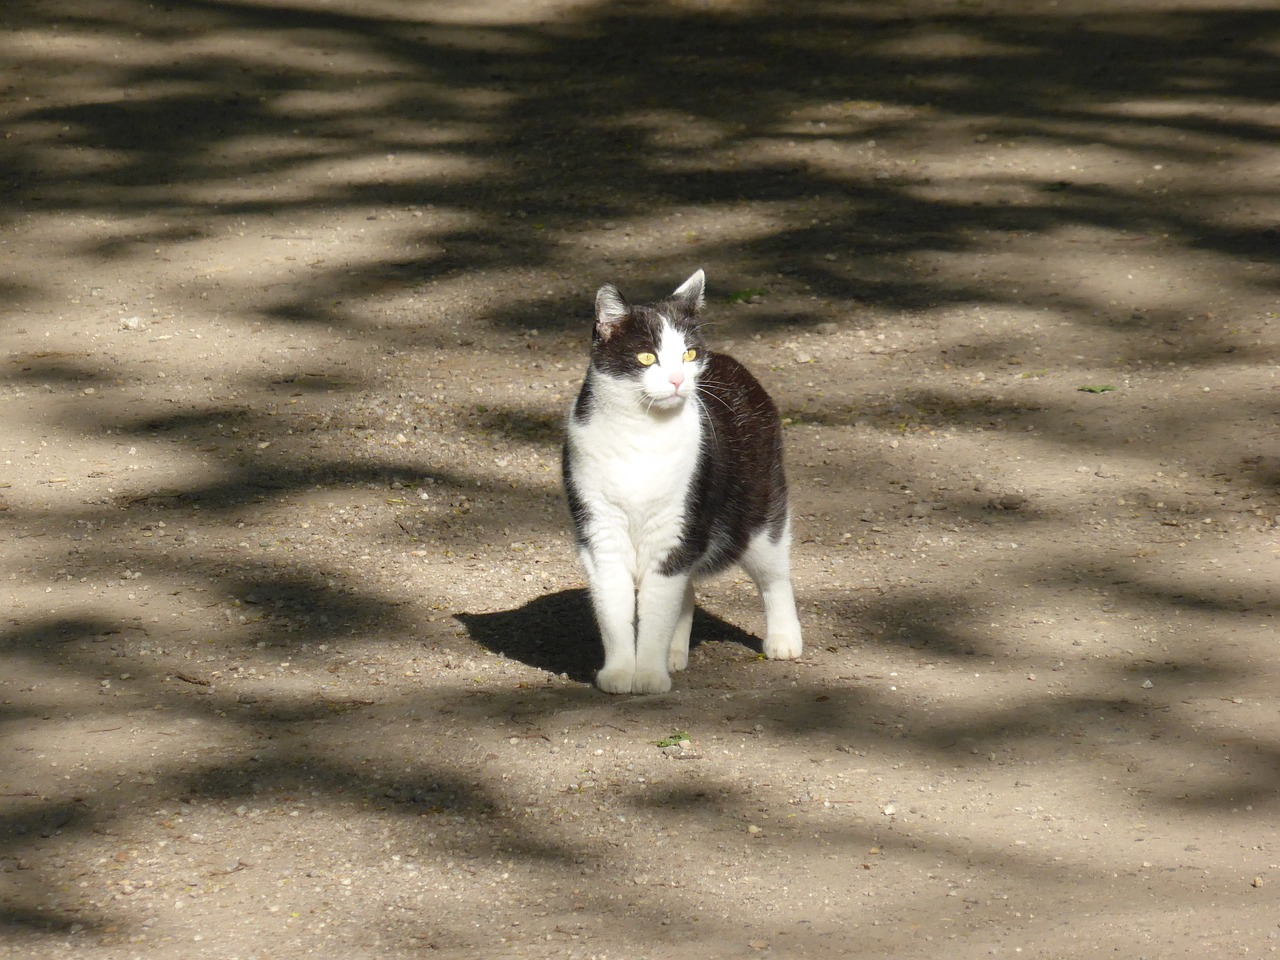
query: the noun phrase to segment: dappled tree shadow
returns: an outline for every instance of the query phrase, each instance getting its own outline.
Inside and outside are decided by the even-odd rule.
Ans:
[[[498,789],[470,782],[453,761],[458,741],[514,716],[544,737],[563,713],[607,700],[584,686],[484,691],[458,684],[386,702],[309,693],[240,696],[212,674],[234,656],[341,668],[331,650],[443,642],[423,626],[427,598],[397,599],[353,568],[338,572],[292,552],[287,518],[269,556],[257,551],[258,510],[306,494],[373,488],[384,502],[423,490],[484,500],[482,510],[415,514],[409,501],[349,533],[362,550],[391,543],[451,563],[445,537],[462,526],[492,546],[519,513],[540,537],[563,530],[544,516],[545,477],[505,484],[432,448],[441,433],[553,451],[561,414],[540,401],[416,408],[402,449],[323,449],[330,430],[396,435],[354,403],[390,379],[342,367],[342,349],[370,346],[433,371],[481,357],[515,361],[500,339],[537,328],[549,333],[539,355],[580,370],[590,289],[607,279],[660,293],[695,260],[712,270],[720,299],[759,287],[766,295],[733,320],[738,333],[796,336],[839,314],[841,330],[868,330],[880,318],[958,308],[1035,310],[1062,320],[1105,368],[1214,370],[1276,361],[1274,345],[1225,339],[1207,287],[1118,300],[1089,281],[1090,260],[1054,263],[1038,248],[1024,261],[979,270],[972,258],[1061,237],[1120,256],[1160,242],[1215,258],[1222,288],[1269,296],[1280,286],[1273,186],[1219,168],[1276,145],[1263,113],[1274,101],[1280,14],[1271,10],[984,10],[982,5],[585,3],[543,19],[476,25],[420,6],[201,1],[158,12],[145,2],[65,5],[33,0],[6,8],[7,92],[0,217],[15,248],[33,223],[67,224],[61,265],[29,265],[0,284],[16,346],[5,359],[6,389],[40,397],[28,416],[73,442],[168,443],[191,469],[162,481],[138,476],[51,509],[0,496],[6,528],[33,540],[72,528],[95,535],[31,554],[29,595],[49,584],[110,576],[115,593],[73,597],[62,610],[14,606],[0,641],[6,673],[57,676],[77,689],[70,719],[143,710],[213,725],[239,747],[200,763],[155,761],[142,781],[77,795],[8,795],[0,823],[0,863],[16,866],[0,907],[0,934],[115,927],[114,911],[43,910],[54,868],[27,860],[34,840],[55,849],[121,826],[134,806],[167,796],[235,803],[258,794],[302,793],[409,823],[450,816],[502,823],[516,838],[458,843],[471,860],[533,859],[572,875],[586,855],[564,832],[519,821]],[[1230,769],[1221,762],[1221,732],[1106,686],[1129,667],[1116,655],[1095,688],[940,715],[888,695],[860,672],[837,687],[776,682],[765,715],[784,744],[850,746],[969,768],[994,751],[1017,749],[1063,763],[1090,749],[1125,787],[1140,774],[1151,802],[1172,811],[1270,803],[1280,788],[1280,746],[1262,733],[1237,737]],[[779,397],[797,429],[987,433],[1022,429],[1079,458],[1132,452],[1121,432],[1063,400],[945,390],[892,375],[892,397],[864,400],[861,382],[824,397]],[[76,306],[112,322],[151,298],[163,314],[206,302],[237,329],[337,331],[325,352],[260,369],[249,345],[235,364],[176,372],[215,386],[172,407],[140,392],[140,367],[163,356],[163,344],[45,350],[39,322]],[[998,652],[983,614],[1013,600],[989,583],[969,592],[905,581],[864,596],[802,583],[801,595],[877,656],[926,656],[954,670]],[[478,648],[585,686],[601,656],[585,591],[564,589],[521,603],[453,601],[454,617]],[[1130,608],[1165,617],[1274,617],[1278,600],[1257,585],[1224,594],[1209,582],[1174,586],[1083,558],[1020,568],[1027,576],[1068,589],[1108,591]],[[234,252],[218,263],[215,244],[252,221],[271,239],[353,240],[347,219],[397,228],[357,254],[278,254],[277,282],[264,286]],[[429,717],[461,723],[400,769],[375,775],[325,742],[339,721],[367,737]],[[956,487],[937,502],[972,537],[1073,523],[1070,511]],[[119,598],[142,567],[151,583],[194,582],[228,613],[226,634],[196,636]],[[1155,449],[1177,449],[1185,428],[1275,417],[1275,401],[1262,393],[1135,412]],[[929,468],[855,456],[848,444],[796,472],[846,495],[848,519],[864,514],[864,489]],[[1031,328],[965,339],[940,329],[926,361],[975,373],[1036,347]],[[1141,667],[1169,688],[1190,680],[1224,691],[1247,674],[1224,652],[1174,650]],[[692,809],[719,830],[740,813],[733,791],[712,785],[623,795],[632,810]],[[116,267],[174,260],[133,303],[98,302],[98,286]],[[0,731],[29,731],[56,715],[34,682],[0,704]],[[1280,466],[1254,449],[1222,449],[1252,493],[1275,500]],[[166,552],[159,524],[198,513],[209,549]],[[759,641],[728,621],[699,609],[693,637],[759,651]],[[189,658],[181,678],[136,656],[140,636]],[[1029,142],[1058,153],[1013,171],[991,159]],[[994,858],[997,853],[930,836],[938,858]],[[376,297],[399,298],[403,313],[375,324],[364,307]],[[919,174],[914,160],[945,156],[953,173]],[[293,400],[326,405],[324,418],[289,410]],[[1000,866],[1033,878],[1037,868],[1025,857]],[[726,685],[749,685],[741,665],[729,664]],[[708,681],[688,673],[681,688],[702,694]],[[882,512],[905,524],[913,518],[896,501]],[[591,894],[582,900],[603,915],[615,905]],[[1182,783],[1188,763],[1210,773]]]

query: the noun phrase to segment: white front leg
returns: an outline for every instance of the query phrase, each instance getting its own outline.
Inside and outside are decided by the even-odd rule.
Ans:
[[[661,693],[670,690],[671,682],[668,670],[668,662],[678,623],[681,619],[689,579],[687,575],[665,576],[656,572],[648,572],[642,579],[639,587],[637,608],[638,616],[635,673],[631,689],[633,693]]]
[[[588,573],[590,596],[604,647],[605,661],[597,676],[597,683],[601,690],[611,693],[631,693],[636,670],[636,639],[635,624],[636,600],[634,583],[631,575],[621,563],[596,563],[590,556],[583,555],[583,564]]]

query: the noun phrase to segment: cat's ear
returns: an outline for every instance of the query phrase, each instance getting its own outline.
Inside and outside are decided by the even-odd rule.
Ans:
[[[598,290],[595,302],[596,330],[602,340],[606,340],[618,330],[618,325],[630,316],[630,307],[615,286],[607,283]]]
[[[690,310],[696,312],[704,305],[705,274],[703,270],[699,269],[682,284],[673,294],[674,299],[681,300],[688,304]]]

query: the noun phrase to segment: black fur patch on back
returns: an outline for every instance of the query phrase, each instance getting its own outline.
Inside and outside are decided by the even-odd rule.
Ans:
[[[781,424],[776,406],[759,382],[737,361],[725,354],[711,354],[697,384],[703,423],[702,449],[689,493],[681,546],[666,559],[660,571],[668,575],[686,571],[701,575],[721,570],[739,559],[754,534],[765,529],[775,541],[784,532],[787,516],[787,492],[782,453]]]

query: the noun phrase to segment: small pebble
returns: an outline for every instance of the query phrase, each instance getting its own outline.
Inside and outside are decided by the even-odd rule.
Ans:
[[[1014,511],[1022,509],[1028,502],[1026,497],[1018,494],[1006,494],[992,501],[990,506],[994,509],[1004,511]]]

